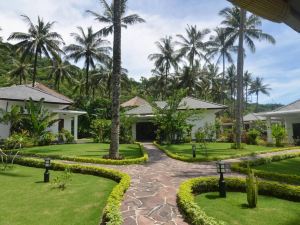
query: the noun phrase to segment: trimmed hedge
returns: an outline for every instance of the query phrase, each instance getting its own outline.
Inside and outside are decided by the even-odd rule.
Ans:
[[[176,154],[173,153],[165,147],[160,145],[156,142],[153,142],[153,143],[156,147],[162,151],[168,156],[171,158],[182,161],[189,162],[200,162],[215,161],[229,159],[238,158],[242,157],[255,155],[267,153],[283,151],[288,150],[299,149],[299,147],[282,148],[269,150],[270,151],[260,151],[253,153],[245,153],[237,154],[233,156],[222,156],[218,157],[200,158],[196,158],[183,156]]]
[[[186,220],[192,225],[221,225],[225,224],[221,221],[218,221],[214,218],[209,216],[202,210],[200,206],[195,203],[194,198],[194,194],[199,194],[218,191],[218,184],[219,178],[215,177],[206,177],[204,178],[196,178],[188,180],[184,182],[180,185],[179,190],[177,196],[177,201],[178,205]],[[258,185],[259,187],[259,194],[271,196],[291,201],[300,202],[300,187],[285,184],[281,184],[276,182],[264,181],[259,181]],[[226,185],[228,191],[242,192],[246,192],[246,186],[245,179],[241,178],[235,178],[226,178]]]
[[[261,165],[279,161],[293,158],[300,157],[300,153],[292,153],[294,154],[289,154],[277,155],[269,157],[262,158],[255,160],[244,161],[239,163],[235,163],[231,165],[231,170],[234,171],[245,174],[247,174],[247,164],[248,164],[253,167]],[[296,175],[285,174],[273,172],[269,172],[253,168],[253,171],[257,177],[276,181],[284,183],[300,185],[300,176]]]
[[[131,159],[115,160],[99,158],[90,158],[73,156],[53,155],[51,155],[35,154],[19,151],[19,155],[31,157],[36,157],[41,158],[48,157],[54,159],[70,161],[79,162],[91,163],[98,164],[117,165],[142,164],[148,161],[148,154],[143,145],[139,143],[135,143],[139,145],[140,149],[141,152],[143,156],[138,158]]]
[[[103,213],[102,224],[113,225],[121,225],[123,222],[122,216],[120,210],[121,203],[123,199],[125,193],[130,185],[130,176],[124,173],[115,170],[103,168],[92,166],[86,166],[78,165],[74,164],[70,165],[57,162],[52,162],[51,165],[52,170],[64,170],[68,168],[74,173],[86,174],[108,178],[118,182],[118,185],[114,187],[108,199],[105,207]],[[27,158],[17,158],[15,161],[16,164],[18,164],[31,167],[44,168],[44,163],[41,159]]]

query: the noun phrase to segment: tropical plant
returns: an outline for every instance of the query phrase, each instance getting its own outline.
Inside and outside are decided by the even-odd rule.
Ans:
[[[96,119],[91,122],[92,133],[94,141],[94,142],[101,143],[107,142],[109,140],[110,136],[111,121],[110,120],[102,119]]]
[[[246,184],[247,200],[249,208],[256,208],[257,204],[258,194],[258,181],[257,177],[255,177],[254,173],[248,164],[248,174],[246,180]]]
[[[178,64],[180,60],[181,55],[180,52],[176,51],[175,48],[175,44],[171,36],[166,36],[168,37],[163,38],[159,41],[155,43],[158,49],[159,49],[159,53],[155,53],[148,56],[149,60],[154,61],[155,67],[160,69],[164,68],[165,78],[165,87],[167,86],[168,78],[170,74],[170,70],[173,68],[176,71],[178,68]],[[165,92],[162,98],[164,99],[166,96]]]
[[[87,12],[93,15],[98,22],[107,24],[107,26],[101,29],[98,33],[102,35],[106,36],[113,33],[114,27],[114,15],[115,17],[114,10],[114,5],[115,5],[114,1],[109,5],[106,0],[100,0],[100,2],[104,9],[104,11],[101,15],[93,11],[89,10],[87,10]],[[127,0],[120,0],[120,7],[121,13],[120,11],[121,23],[121,27],[126,29],[128,25],[133,25],[139,23],[143,23],[146,21],[137,14],[127,15],[126,16],[127,8]]]
[[[241,137],[243,102],[243,86],[244,54],[245,56],[244,41],[253,53],[256,49],[254,42],[254,40],[262,41],[263,40],[267,41],[275,45],[275,39],[270,35],[263,32],[261,28],[262,23],[260,18],[258,16],[251,14],[247,15],[245,9],[236,7],[226,8],[220,11],[220,15],[225,18],[222,23],[225,27],[229,42],[233,43],[238,39],[238,49],[237,72],[237,93],[236,118],[236,144],[239,148],[241,144]]]
[[[269,96],[269,92],[271,89],[268,84],[264,84],[263,82],[263,78],[256,77],[256,79],[252,82],[250,87],[249,94],[255,94],[256,96],[256,113],[258,110],[258,101],[259,93],[261,93]]]
[[[275,125],[272,125],[271,129],[272,133],[272,137],[275,139],[275,143],[276,147],[282,147],[283,144],[282,143],[285,138],[286,138],[287,134],[285,127],[282,126],[278,124],[273,124]]]
[[[90,68],[91,66],[94,70],[96,66],[96,62],[103,62],[109,59],[109,56],[111,49],[108,45],[109,45],[109,41],[102,39],[98,34],[94,33],[92,27],[88,27],[86,34],[82,27],[78,27],[79,33],[72,33],[71,36],[75,39],[76,44],[71,44],[63,49],[68,54],[66,58],[73,59],[76,63],[83,58],[85,66],[85,93],[88,98],[89,94],[89,76]]]
[[[251,129],[247,134],[248,138],[248,144],[255,145],[257,145],[258,140],[257,140],[260,135],[260,132],[259,131],[255,129]]]
[[[9,36],[8,40],[15,40],[20,41],[16,44],[18,53],[19,51],[22,55],[22,61],[26,58],[32,58],[34,55],[33,68],[32,86],[35,86],[36,79],[37,73],[37,63],[38,57],[43,55],[51,59],[51,55],[62,53],[62,50],[60,49],[60,45],[63,44],[63,40],[61,36],[57,33],[52,31],[53,26],[56,22],[49,22],[45,23],[39,16],[38,19],[37,24],[33,24],[33,23],[29,17],[23,14],[22,17],[27,24],[28,24],[29,28],[27,33],[19,32],[14,32]]]
[[[180,34],[177,35],[180,41],[175,42],[180,46],[180,52],[182,56],[183,54],[187,58],[191,68],[193,69],[194,64],[196,59],[203,60],[208,61],[207,57],[208,45],[209,42],[204,41],[205,37],[210,33],[209,29],[198,30],[196,25],[194,26],[188,26],[186,29],[186,37]]]
[[[0,115],[2,115],[0,118],[0,123],[9,124],[10,126],[9,132],[9,136],[16,132],[21,132],[23,128],[23,120],[24,118],[21,107],[17,105],[13,105],[10,109],[10,111],[7,111],[0,108]]]
[[[9,71],[8,74],[11,78],[13,80],[18,80],[18,82],[21,86],[23,80],[25,83],[27,79],[32,73],[32,64],[29,63],[25,60],[19,57],[15,57],[17,58],[13,58],[12,63],[12,70]]]

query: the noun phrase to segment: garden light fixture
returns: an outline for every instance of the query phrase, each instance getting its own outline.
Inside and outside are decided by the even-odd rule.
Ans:
[[[230,166],[230,165],[225,163],[222,161],[218,161],[216,164],[217,169],[217,173],[221,174],[220,175],[219,184],[219,191],[220,197],[225,198],[226,198],[226,183],[224,179],[224,174],[228,172],[229,172]]]
[[[192,146],[192,150],[193,158],[196,158],[196,145],[194,143]]]
[[[51,166],[51,159],[49,158],[45,158],[44,161],[45,161],[44,166],[45,164],[45,170],[46,168],[44,175],[44,183],[48,183],[50,178],[50,175],[49,170]]]

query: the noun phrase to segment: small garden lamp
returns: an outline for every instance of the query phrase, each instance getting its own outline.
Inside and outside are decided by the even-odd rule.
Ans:
[[[196,158],[196,145],[194,143],[192,146],[192,150],[193,158]]]
[[[218,161],[216,164],[217,169],[217,173],[221,174],[220,175],[219,184],[219,191],[220,197],[226,198],[226,184],[224,178],[224,174],[228,172],[229,172],[230,166],[230,165],[225,163],[222,161]]]
[[[45,164],[45,170],[46,168],[44,175],[44,181],[45,183],[49,182],[50,175],[49,170],[51,166],[51,160],[50,158],[46,158],[44,159],[45,163],[44,166]]]

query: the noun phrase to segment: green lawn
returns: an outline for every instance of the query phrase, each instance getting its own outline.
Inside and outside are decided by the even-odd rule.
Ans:
[[[0,171],[0,206],[1,210],[0,217],[0,225],[33,225],[37,224],[50,225],[98,225],[101,218],[101,215],[109,195],[116,183],[111,180],[99,177],[88,175],[73,174],[71,182],[64,191],[58,189],[54,189],[50,183],[46,184],[42,182],[44,170],[40,169],[20,166],[15,166],[12,170],[6,171]],[[63,172],[50,171],[50,179],[56,177]]]
[[[208,143],[207,146],[207,151],[208,155],[206,157],[205,152],[203,149],[201,149],[199,144],[196,144],[197,148],[197,150],[196,159],[200,159],[198,160],[205,159],[212,160],[217,159],[228,158],[237,156],[242,155],[247,155],[253,154],[259,152],[266,152],[270,151],[274,149],[274,147],[269,147],[253,145],[245,145],[245,148],[241,150],[231,149],[231,143]],[[171,153],[188,158],[192,158],[192,144],[178,144],[174,145],[164,145],[162,146],[171,152]]]
[[[265,164],[253,167],[255,169],[264,171],[268,172],[285,174],[294,175],[300,176],[300,157],[295,157],[297,158],[293,158],[279,161]]]
[[[299,225],[300,223],[300,218],[299,214],[300,210],[300,203],[296,202],[292,202],[285,200],[264,196],[259,196],[258,201],[258,207],[254,209],[247,208],[247,200],[245,193],[241,193],[229,192],[226,199],[222,198],[218,198],[218,193],[207,193],[196,196],[195,201],[208,215],[217,219],[225,222],[229,225]]]
[[[48,155],[73,156],[91,158],[102,158],[103,156],[108,154],[109,144],[89,143],[84,144],[74,144],[56,145],[27,148],[21,151],[28,153],[35,154],[39,154],[47,156]],[[143,156],[139,146],[136,144],[120,144],[120,154],[125,156],[126,159],[131,159],[138,158]]]

